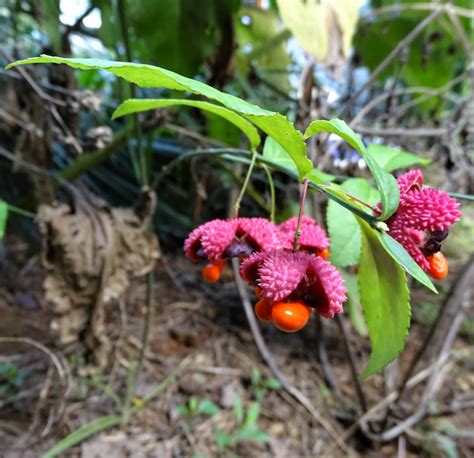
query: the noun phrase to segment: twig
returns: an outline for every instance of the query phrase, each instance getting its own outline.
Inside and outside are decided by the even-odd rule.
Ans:
[[[66,107],[67,103],[62,100],[57,99],[44,92],[40,86],[36,82],[29,74],[25,69],[20,66],[15,67],[15,69],[26,81],[41,99],[43,100],[62,107]],[[8,62],[13,62],[14,60],[4,49],[0,49],[0,52]]]
[[[140,353],[139,358],[131,375],[128,382],[125,398],[123,404],[122,421],[122,425],[126,425],[129,419],[131,411],[131,400],[135,392],[138,381],[143,368],[144,363],[150,337],[151,321],[152,323],[154,300],[154,272],[153,270],[147,274],[146,308],[142,332]]]
[[[401,3],[394,5],[390,5],[378,8],[372,10],[366,15],[360,19],[365,19],[365,17],[373,17],[382,15],[390,13],[400,13],[406,11],[436,11],[439,7],[439,2],[429,2],[425,3]],[[450,5],[452,12],[457,15],[465,18],[474,19],[474,11],[458,6]]]
[[[341,441],[338,433],[330,423],[316,410],[308,399],[300,391],[290,384],[277,366],[269,350],[264,341],[254,315],[248,294],[245,285],[240,277],[238,260],[234,258],[232,262],[235,280],[248,322],[257,347],[262,357],[274,375],[279,381],[284,389],[306,408],[318,422],[328,433],[338,446],[345,451],[349,451],[348,445],[343,441]]]
[[[57,181],[60,185],[70,192],[73,196],[78,196],[79,191],[76,187],[60,176],[53,172],[42,168],[31,163],[23,160],[7,150],[0,146],[0,155],[16,163],[22,167],[35,174],[43,177]]]
[[[420,348],[411,361],[399,387],[398,391],[399,393],[397,398],[394,402],[398,401],[405,391],[408,382],[414,370],[430,344],[435,332],[444,316],[446,310],[453,308],[457,311],[462,304],[462,300],[465,292],[469,284],[472,280],[474,272],[474,255],[471,255],[471,257],[460,274],[456,279],[452,286],[447,298],[441,306],[436,319],[433,323]]]
[[[339,116],[346,112],[347,108],[352,102],[358,98],[361,93],[368,88],[389,65],[403,52],[420,33],[444,11],[444,6],[440,6],[435,10],[422,21],[402,40],[399,43],[392,51],[378,66],[372,73],[369,79],[345,102],[344,106],[339,114]]]
[[[358,377],[355,361],[355,357],[353,353],[349,344],[349,338],[342,319],[340,315],[336,315],[336,322],[340,330],[341,334],[343,338],[344,347],[347,359],[349,363],[350,370],[353,383],[355,387],[357,396],[361,409],[364,413],[368,411],[367,402],[361,384]]]
[[[69,140],[78,154],[82,153],[83,151],[81,146],[64,121],[58,111],[55,105],[61,106],[63,108],[67,106],[67,102],[55,98],[44,92],[43,90],[29,74],[25,69],[18,65],[15,69],[16,69],[41,99],[50,103],[51,105],[47,107],[50,112]],[[4,50],[0,49],[0,51],[9,62],[14,61]]]
[[[453,79],[443,86],[437,89],[425,87],[415,87],[401,88],[397,89],[392,92],[383,92],[369,101],[356,115],[349,124],[351,127],[355,128],[361,119],[376,106],[387,98],[395,96],[399,96],[407,94],[415,94],[420,93],[432,97],[439,96],[464,80],[468,75],[469,69]]]
[[[212,145],[223,147],[229,147],[231,146],[216,139],[213,139],[181,126],[169,122],[165,124],[164,123],[163,127],[171,130],[180,134],[196,140],[200,142]]]
[[[350,427],[341,434],[340,439],[344,442],[348,440],[357,430],[361,424],[367,421],[391,404],[398,397],[398,391],[393,391],[372,407],[363,415],[356,420]],[[430,375],[438,366],[438,364],[444,364],[450,355],[446,355],[442,361],[434,363],[414,376],[408,381],[407,386],[408,388],[412,388],[430,376]],[[332,443],[327,449],[323,456],[328,458],[334,456],[334,448],[337,443]]]
[[[186,160],[197,156],[204,155],[215,155],[219,156],[224,155],[231,153],[242,155],[243,154],[248,155],[251,153],[247,150],[230,148],[208,148],[206,149],[201,149],[193,150],[185,152],[161,168],[161,170],[155,177],[152,182],[151,187],[152,189],[156,190],[159,185],[166,175],[167,175],[176,167],[182,162]]]
[[[44,135],[43,131],[34,124],[30,122],[26,122],[12,114],[0,108],[0,119],[4,119],[7,124],[11,125],[15,125],[20,127],[36,137],[43,137]]]
[[[114,134],[112,141],[103,148],[95,151],[94,152],[81,155],[71,164],[61,171],[61,176],[69,180],[72,180],[87,172],[92,168],[100,164],[126,144],[129,136],[133,129],[133,127],[128,127]],[[162,122],[158,119],[153,120],[142,124],[142,129],[143,133],[149,132],[155,129]]]
[[[67,27],[67,28],[64,34],[64,38],[67,38],[73,31],[77,30],[85,18],[95,9],[95,5],[91,5],[76,19],[75,23]]]
[[[56,370],[63,386],[61,405],[58,409],[58,416],[63,415],[65,399],[71,385],[70,372],[66,362],[63,358],[62,363],[59,357],[45,346],[38,341],[25,337],[0,337],[0,343],[17,343],[30,345],[36,348],[48,356]]]
[[[46,378],[40,391],[39,396],[34,409],[33,419],[23,440],[29,437],[37,426],[40,420],[41,411],[44,406],[46,400],[50,391],[52,383],[52,377],[54,370],[50,367],[48,370]],[[48,432],[47,426],[48,428],[49,421],[41,434],[41,437],[45,437]]]
[[[435,128],[426,127],[418,128],[409,129],[411,128],[375,128],[367,126],[357,126],[356,131],[363,134],[377,136],[386,137],[390,136],[407,137],[426,137],[430,136],[437,137],[441,137],[447,134],[449,130],[445,127]]]
[[[397,454],[397,458],[406,458],[406,439],[404,435],[400,435],[398,439],[398,445]]]
[[[336,396],[340,397],[341,393],[338,385],[335,378],[329,359],[325,343],[325,338],[324,323],[322,318],[318,314],[315,321],[317,328],[316,327],[317,338],[316,344],[318,357],[321,364],[325,381],[334,392]]]
[[[461,307],[452,324],[440,355],[437,361],[437,366],[428,384],[423,393],[422,399],[418,408],[415,413],[396,426],[383,432],[380,437],[380,441],[390,441],[402,434],[406,429],[410,428],[421,420],[426,413],[429,403],[441,386],[443,380],[449,371],[450,367],[439,362],[448,358],[451,347],[456,336],[463,319],[464,315]]]
[[[454,13],[454,8],[452,4],[446,4],[446,12],[450,20],[453,25],[457,35],[463,46],[468,56],[468,59],[472,62],[473,53],[472,36],[471,37],[471,42],[466,35],[464,28],[455,12]],[[472,26],[471,31],[472,33]]]

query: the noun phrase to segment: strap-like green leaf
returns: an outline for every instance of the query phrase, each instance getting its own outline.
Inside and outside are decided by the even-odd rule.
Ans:
[[[300,179],[304,178],[305,174],[309,172],[313,166],[310,160],[306,157],[305,144],[301,134],[287,118],[281,114],[266,110],[245,101],[235,96],[224,93],[202,82],[188,78],[168,70],[162,68],[144,64],[119,62],[97,59],[65,58],[43,55],[38,57],[21,60],[8,65],[7,69],[17,65],[47,63],[58,64],[65,64],[73,68],[85,70],[106,70],[128,81],[143,87],[154,88],[161,87],[181,91],[188,91],[208,98],[217,101],[229,109],[238,113],[254,123],[258,127],[277,141],[288,153],[296,165]]]
[[[43,454],[41,458],[53,458],[57,456],[86,439],[104,430],[120,424],[121,417],[116,415],[106,416],[100,417],[84,425],[61,440]]]
[[[381,233],[377,231],[377,235],[381,243],[390,256],[398,262],[404,269],[407,272],[417,280],[435,293],[437,293],[437,290],[428,276],[407,252],[402,245],[386,233]]]
[[[426,166],[430,163],[429,159],[408,152],[378,144],[372,143],[368,145],[367,149],[369,153],[382,169],[387,172],[391,172],[398,169],[405,169],[417,165]]]
[[[255,149],[260,144],[260,136],[254,126],[244,118],[238,114],[222,106],[203,101],[180,99],[129,99],[122,103],[115,111],[112,116],[113,119],[129,114],[167,107],[174,106],[189,106],[213,113],[225,119],[240,129],[249,139],[251,149]]]
[[[361,376],[366,377],[381,370],[397,357],[403,348],[410,324],[410,317],[409,292],[405,273],[401,267],[387,252],[382,245],[377,235],[377,231],[373,229],[365,222],[358,218],[362,234],[362,247],[358,275],[359,290],[361,302],[372,345],[372,350],[369,361]]]
[[[0,199],[0,240],[4,237],[6,226],[8,215],[8,206],[6,202]]]
[[[384,171],[373,158],[366,148],[360,137],[343,121],[338,119],[331,120],[317,120],[312,122],[308,127],[304,135],[305,140],[306,139],[320,132],[326,132],[336,134],[342,138],[361,154],[373,176],[381,195],[382,207],[382,215],[377,219],[385,220],[395,212],[398,206],[399,200],[399,189],[395,178],[390,174]]]

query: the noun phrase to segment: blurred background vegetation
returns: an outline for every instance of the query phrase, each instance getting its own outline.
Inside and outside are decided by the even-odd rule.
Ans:
[[[285,113],[302,129],[311,119],[341,116],[369,141],[384,142],[430,158],[442,170],[444,187],[449,191],[468,192],[472,182],[471,159],[466,155],[472,136],[467,125],[471,84],[469,52],[471,46],[469,0],[454,2],[450,12],[437,15],[382,68],[378,67],[434,9],[436,3],[398,1],[341,1],[303,4],[299,12],[291,2],[222,0],[195,2],[185,0],[137,1],[48,1],[36,2],[4,0],[0,12],[3,62],[42,53],[67,56],[129,60],[156,65],[199,79],[268,109]],[[73,163],[79,154],[96,154],[105,148],[107,160],[88,172],[84,178],[91,190],[105,195],[113,203],[127,204],[136,197],[137,184],[126,148],[137,149],[136,140],[124,134],[128,125],[122,120],[110,122],[110,114],[120,101],[130,95],[131,89],[121,81],[100,71],[76,72],[59,67],[30,69],[45,93],[71,103],[58,109],[65,125],[53,117],[47,127],[47,155],[29,153],[58,171]],[[201,161],[185,164],[160,189],[159,229],[164,235],[173,234],[182,238],[197,222],[223,212],[226,207],[220,188],[228,189],[235,178],[224,161]],[[155,170],[184,151],[199,146],[241,146],[240,134],[225,121],[213,116],[182,108],[144,118],[142,146],[150,155]],[[34,99],[26,94],[14,95],[24,83],[19,73],[2,71],[1,88],[4,102],[1,109],[2,144],[10,151],[32,148],[22,134],[22,112],[31,110]],[[337,175],[359,175],[360,159],[344,145],[330,138],[323,144],[312,147],[319,168]],[[18,176],[5,174],[1,190],[3,198],[12,203],[21,203],[25,196]],[[133,88],[133,96],[156,96],[157,91]],[[203,192],[194,193],[196,186],[205,183],[206,205],[201,205]],[[266,192],[258,177],[255,182],[258,192]],[[279,209],[285,209],[284,192],[279,201]],[[2,161],[3,173],[11,166],[8,162]],[[194,206],[187,205],[190,197],[196,201]],[[279,16],[278,5],[285,15]]]
[[[464,218],[453,230],[446,249],[454,273],[460,270],[472,248],[473,203],[469,198],[474,192],[473,26],[473,1],[353,0],[315,1],[281,0],[0,0],[0,66],[17,59],[44,54],[140,62],[163,67],[202,81],[268,109],[284,113],[302,130],[314,119],[342,118],[369,143],[382,143],[411,152],[431,161],[425,172],[428,183],[463,197]],[[63,66],[37,66],[14,71],[0,70],[0,151],[0,198],[13,206],[34,214],[39,203],[50,203],[57,196],[50,180],[33,174],[21,161],[80,182],[112,205],[131,206],[139,195],[136,154],[146,154],[155,177],[163,173],[163,167],[184,153],[200,149],[246,148],[239,131],[220,118],[191,108],[167,109],[140,116],[139,136],[131,119],[110,120],[112,111],[127,97],[174,97],[173,91],[135,88],[101,71],[75,72]],[[212,217],[226,217],[233,186],[242,182],[240,166],[214,155],[182,161],[160,180],[154,224],[165,253],[179,258],[182,240],[194,226]],[[5,239],[0,241],[0,264],[4,286],[20,308],[35,307],[29,298],[29,284],[18,287],[17,270],[11,270],[12,256],[20,252],[19,268],[38,252],[40,238],[35,221],[11,209]],[[340,177],[367,176],[362,159],[349,146],[330,136],[307,144],[314,163],[320,170]],[[265,172],[257,171],[243,204],[242,215],[268,215],[270,196]],[[435,299],[414,287],[414,318],[420,323],[431,323],[452,284],[448,281],[441,286],[441,297]],[[294,214],[298,188],[287,176],[274,172],[279,220]],[[436,436],[436,451],[451,456],[463,451],[446,431],[431,424],[427,431]],[[316,195],[306,210],[324,224],[325,203]],[[472,347],[474,336],[471,317],[467,317],[460,333]],[[6,386],[12,390],[18,385],[14,369]],[[363,334],[363,327],[354,313],[355,328]],[[473,394],[472,379],[466,391]]]

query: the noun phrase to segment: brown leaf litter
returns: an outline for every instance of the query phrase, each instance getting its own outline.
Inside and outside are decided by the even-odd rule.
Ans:
[[[144,205],[139,209],[111,207],[98,197],[87,193],[73,205],[62,203],[40,206],[38,213],[43,240],[42,263],[49,272],[44,282],[45,296],[55,316],[51,325],[59,334],[59,340],[63,345],[82,340],[94,356],[95,363],[102,368],[106,366],[111,349],[111,344],[104,327],[105,305],[118,298],[128,289],[131,278],[145,275],[152,270],[159,255],[158,239],[150,229],[152,216],[156,205],[156,197],[153,191],[148,190],[143,193]]]

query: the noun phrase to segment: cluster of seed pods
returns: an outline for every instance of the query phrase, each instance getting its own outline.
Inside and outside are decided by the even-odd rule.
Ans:
[[[241,262],[240,273],[243,279],[254,288],[259,299],[255,306],[255,313],[260,320],[273,322],[276,327],[286,332],[295,332],[305,327],[313,310],[327,319],[343,311],[342,305],[346,299],[346,289],[341,275],[329,261],[329,241],[325,232],[311,217],[303,216],[300,221],[294,216],[278,226],[265,218],[236,218],[223,220],[217,219],[203,224],[190,233],[184,244],[185,255],[192,261],[204,261],[208,264],[202,270],[203,278],[209,282],[219,281],[223,267],[232,258],[239,258]],[[413,170],[398,177],[400,204],[395,214],[386,221],[390,234],[402,245],[419,265],[435,279],[444,279],[448,273],[448,263],[441,251],[441,244],[448,235],[450,226],[460,219],[459,203],[445,192],[423,185],[423,176],[420,170]]]
[[[399,242],[419,265],[424,270],[435,279],[444,279],[448,273],[448,262],[441,251],[442,243],[448,235],[450,226],[460,219],[461,214],[457,200],[449,196],[446,192],[423,185],[423,175],[420,170],[416,169],[401,175],[397,180],[400,191],[400,204],[395,214],[386,221],[389,228],[389,234]]]
[[[301,221],[296,251],[293,244],[298,222],[296,216],[279,225],[275,224],[263,218],[239,218],[210,221],[195,229],[185,241],[184,248],[186,256],[193,261],[204,260],[207,264],[202,271],[203,278],[209,282],[215,282],[219,280],[222,270],[230,258],[238,257],[242,262],[240,272],[243,279],[255,288],[258,299],[255,309],[256,316],[263,321],[271,321],[278,328],[286,332],[296,332],[306,325],[313,310],[327,317],[333,317],[335,313],[342,313],[342,304],[346,298],[342,278],[335,268],[326,260],[329,256],[329,241],[324,230],[311,218],[304,216]]]

